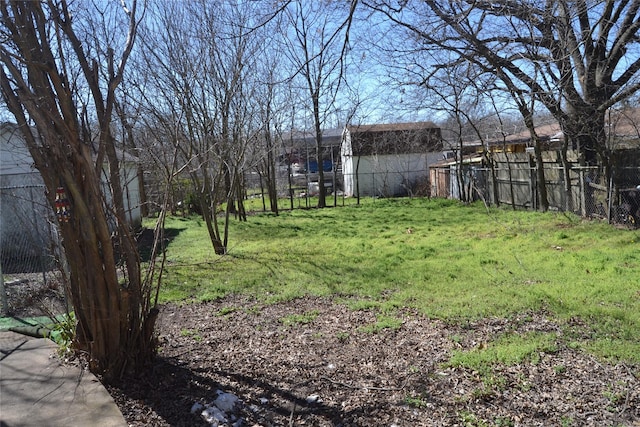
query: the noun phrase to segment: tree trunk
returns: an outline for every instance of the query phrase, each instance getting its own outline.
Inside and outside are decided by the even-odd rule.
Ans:
[[[227,252],[219,228],[217,220],[217,214],[218,196],[213,192],[217,191],[216,185],[211,183],[211,179],[205,171],[204,179],[201,181],[197,175],[192,174],[192,179],[197,188],[196,192],[202,211],[201,213],[206,225],[207,229],[215,254],[223,255]],[[217,178],[224,178],[224,173],[220,172]],[[226,211],[229,212],[229,207]]]
[[[27,146],[47,188],[49,201],[55,212],[57,195],[66,194],[70,214],[60,218],[59,228],[69,270],[69,287],[71,299],[78,323],[74,346],[88,353],[91,370],[108,382],[118,379],[124,372],[138,369],[153,356],[155,348],[153,333],[157,310],[151,307],[149,286],[141,281],[140,262],[135,243],[126,220],[121,173],[115,139],[110,131],[117,88],[123,77],[123,70],[132,48],[136,29],[135,0],[126,12],[129,29],[117,68],[113,49],[105,48],[103,62],[87,56],[99,46],[85,46],[73,30],[70,6],[65,0],[57,2],[1,2],[0,13],[7,36],[0,47],[0,82],[3,96],[21,128]],[[79,110],[95,118],[95,126],[80,126]],[[73,93],[76,87],[85,87],[88,96]],[[57,34],[55,49],[50,43],[49,34]],[[102,181],[102,176],[108,177],[107,186]],[[72,84],[68,79],[71,74],[76,80]],[[120,266],[124,266],[124,273],[119,277]],[[71,64],[79,68],[70,71]],[[79,98],[85,103],[78,107]]]
[[[546,185],[546,181],[544,169],[544,165],[542,155],[539,139],[536,134],[534,137],[534,152],[536,163],[536,174],[538,186],[538,196],[540,204],[540,209],[544,212],[548,211],[549,207],[548,197]]]
[[[322,131],[320,115],[319,92],[320,88],[316,86],[316,90],[312,92],[313,111],[316,140],[316,156],[318,167],[318,183],[319,187],[318,202],[318,208],[322,208],[326,207],[326,190],[324,184],[324,176],[322,156],[323,155],[322,136]]]
[[[540,141],[535,129],[535,125],[533,119],[533,114],[521,97],[515,97],[516,100],[519,100],[518,107],[521,113],[534,145],[534,153],[536,165],[536,179],[538,186],[538,197],[540,205],[540,209],[544,212],[548,211],[549,207],[548,197],[546,185],[546,181]]]
[[[498,182],[496,174],[495,160],[492,152],[487,152],[488,161],[490,165],[491,176],[493,193],[493,197],[495,206],[500,206],[499,193]]]
[[[270,208],[271,212],[277,215],[279,214],[278,204],[277,183],[276,170],[275,149],[271,132],[267,128],[265,135],[266,160],[265,160],[267,184],[267,190],[270,203]],[[270,124],[270,108],[268,111],[266,123]]]
[[[605,122],[605,112],[598,111],[589,107],[573,107],[572,112],[561,124],[564,131],[568,137],[574,150],[578,150],[583,156],[582,160],[585,165],[593,166],[598,164],[598,160],[601,160],[603,164],[607,163],[609,155],[606,145]]]
[[[245,207],[244,205],[245,195],[246,191],[245,190],[244,180],[237,169],[234,170],[234,179],[235,185],[234,185],[237,203],[237,209],[236,216],[238,220],[245,222],[247,220]]]
[[[231,172],[228,166],[223,166],[224,170],[224,184],[225,194],[230,195],[235,194],[235,188],[233,188]],[[233,197],[228,197],[227,203],[229,204],[228,208],[231,213],[235,214],[236,212],[235,201]]]

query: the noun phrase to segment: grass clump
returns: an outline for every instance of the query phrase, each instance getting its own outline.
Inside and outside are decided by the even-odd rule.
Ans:
[[[182,337],[186,337],[191,338],[195,341],[197,342],[201,342],[203,338],[199,331],[196,329],[183,329],[179,332]]]
[[[309,324],[315,320],[319,314],[319,310],[313,310],[300,314],[291,314],[284,317],[279,320],[286,326],[290,326],[298,324],[301,325]]]
[[[237,311],[237,309],[236,307],[224,306],[226,307],[222,307],[216,314],[218,316],[223,316],[221,317],[227,316]]]
[[[419,409],[428,407],[429,402],[428,401],[428,396],[424,395],[412,396],[414,395],[407,395],[404,399],[404,404],[410,407],[417,408]]]
[[[381,314],[379,314],[376,319],[375,323],[365,326],[361,328],[362,331],[368,333],[376,333],[381,331],[385,329],[394,330],[400,329],[403,323],[401,319],[392,316]]]
[[[457,350],[453,352],[452,356],[445,366],[456,367],[464,367],[478,371],[482,371],[487,367],[497,364],[508,365],[515,365],[526,361],[534,363],[538,363],[540,353],[551,353],[557,351],[556,341],[558,337],[553,333],[546,333],[534,332],[523,334],[519,334],[511,332],[501,336],[493,342],[480,345],[473,349],[468,351],[463,351]]]

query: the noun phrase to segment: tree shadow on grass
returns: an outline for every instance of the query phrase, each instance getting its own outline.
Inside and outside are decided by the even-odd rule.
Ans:
[[[155,237],[154,234],[154,229],[150,228],[144,228],[137,236],[137,242],[140,258],[142,262],[146,262],[150,261],[150,258],[153,247]],[[159,248],[159,253],[169,245],[185,228],[165,228],[164,232],[163,247]]]

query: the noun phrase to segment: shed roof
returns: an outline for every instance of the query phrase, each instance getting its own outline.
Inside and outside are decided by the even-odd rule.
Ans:
[[[440,129],[432,122],[415,122],[411,123],[398,123],[348,126],[347,129],[350,135],[353,154],[362,156],[367,155],[404,154],[434,152],[442,151],[443,144]]]
[[[479,164],[482,163],[483,159],[482,155],[478,154],[473,154],[469,155],[465,155],[461,161],[458,159],[447,158],[431,164],[429,166],[430,169],[447,169],[454,165],[457,165],[461,163],[465,165]]]
[[[19,125],[11,122],[0,122],[0,134],[9,135],[1,140],[14,141],[18,138],[22,143],[19,145],[24,146],[24,153],[29,153],[24,142],[24,137]],[[139,163],[138,157],[132,154],[128,150],[121,148],[117,148],[119,160],[128,163]],[[37,130],[33,129],[37,136]],[[30,159],[30,164],[34,161]],[[95,149],[93,151],[95,155]]]
[[[413,130],[436,129],[440,128],[436,124],[430,121],[425,121],[423,122],[406,122],[398,123],[376,124],[370,124],[350,125],[346,127],[351,133],[376,132],[405,131]]]
[[[465,141],[462,145],[471,147],[478,146],[483,146],[483,144],[491,146],[500,146],[504,144],[521,144],[528,145],[531,141],[531,135],[529,129],[524,129],[524,130],[504,136],[489,138],[484,141],[478,139],[470,141]],[[560,141],[563,137],[563,133],[559,124],[555,122],[546,124],[535,127],[537,135],[542,142]]]

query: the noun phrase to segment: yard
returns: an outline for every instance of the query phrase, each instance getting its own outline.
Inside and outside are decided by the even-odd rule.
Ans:
[[[246,223],[233,222],[228,256],[215,256],[207,239],[205,224],[197,218],[174,218],[166,225],[171,241],[168,246],[168,263],[161,300],[165,302],[211,301],[232,293],[249,295],[262,302],[288,301],[307,295],[341,298],[353,309],[370,309],[391,315],[398,308],[411,307],[428,317],[458,323],[493,317],[507,318],[527,312],[545,313],[563,324],[580,318],[594,329],[590,339],[574,343],[600,357],[610,357],[633,363],[640,363],[640,344],[637,339],[640,323],[640,230],[617,229],[602,223],[583,221],[569,214],[518,212],[505,209],[487,209],[481,204],[465,206],[453,201],[420,199],[367,200],[364,204],[319,210],[293,210],[276,217],[269,214],[252,215]]]
[[[618,229],[563,214],[522,212],[463,205],[451,201],[416,199],[368,200],[360,206],[286,212],[278,216],[253,214],[246,223],[233,223],[229,255],[213,256],[203,223],[196,218],[172,218],[167,226],[170,239],[160,324],[160,353],[152,375],[110,389],[130,425],[208,425],[191,406],[213,402],[219,389],[241,398],[233,416],[248,425],[379,426],[517,426],[637,426],[640,421],[640,232]]]
[[[435,199],[363,199],[363,204],[336,208],[286,211],[279,216],[257,213],[244,223],[232,222],[230,252],[222,258],[213,254],[204,223],[196,217],[170,219],[167,224],[167,258],[158,328],[160,351],[149,375],[127,379],[118,387],[109,388],[130,426],[210,425],[200,417],[201,408],[214,400],[218,389],[240,398],[226,426],[238,420],[249,426],[313,425],[317,426],[639,426],[640,417],[640,230],[626,230],[560,213],[517,212]]]

